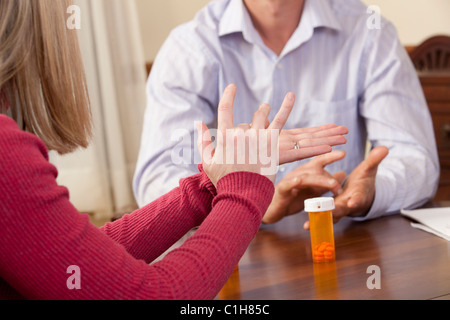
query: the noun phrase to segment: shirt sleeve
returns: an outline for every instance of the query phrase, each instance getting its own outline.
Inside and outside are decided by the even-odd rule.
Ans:
[[[218,86],[218,70],[219,66],[214,56],[196,36],[195,30],[190,30],[189,25],[180,27],[174,30],[166,41],[155,60],[147,86],[147,106],[144,121],[141,147],[134,179],[133,188],[138,203],[141,207],[149,203],[177,186],[179,179],[190,176],[196,172],[197,164],[201,162],[200,156],[196,148],[196,135],[195,122],[202,122],[210,126],[215,125],[217,116]]]
[[[374,203],[368,215],[355,220],[371,219],[387,214],[397,213],[402,209],[415,208],[429,201],[434,195],[437,189],[440,171],[432,120],[417,74],[408,55],[398,39],[397,33],[393,25],[385,21],[380,30],[372,30],[368,39],[365,55],[366,59],[364,74],[364,89],[360,101],[360,113],[365,121],[369,140],[373,147],[382,146],[388,147],[390,151],[389,156],[380,164],[376,180],[376,190]]]
[[[0,222],[2,233],[0,240],[0,277],[25,298],[49,300],[60,299],[92,300],[153,299],[213,299],[225,283],[258,230],[263,215],[273,195],[274,187],[270,180],[257,174],[239,172],[227,175],[219,181],[216,196],[212,201],[211,190],[197,191],[204,181],[201,175],[185,179],[178,190],[134,214],[124,223],[110,224],[101,231],[91,224],[87,215],[82,215],[71,205],[67,189],[56,184],[57,171],[48,161],[47,151],[42,142],[34,136],[20,131],[11,119],[5,126],[0,116],[0,200]],[[199,230],[181,247],[168,254],[163,260],[151,265],[141,258],[149,254],[155,255],[150,247],[167,243],[164,237],[172,238],[172,233],[177,234],[184,223],[190,226],[201,223]],[[78,270],[79,288],[75,290],[68,285],[71,280],[72,270]],[[161,215],[170,217],[162,222],[159,220]],[[166,222],[174,222],[173,228]],[[208,206],[211,211],[206,215]]]

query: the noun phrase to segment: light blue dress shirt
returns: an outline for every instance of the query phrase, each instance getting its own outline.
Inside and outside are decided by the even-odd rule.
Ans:
[[[416,72],[391,23],[382,18],[380,29],[369,28],[367,7],[357,0],[307,0],[300,24],[279,57],[267,47],[254,27],[243,0],[214,0],[198,13],[194,20],[173,30],[157,56],[147,86],[148,103],[145,119],[142,144],[133,186],[138,203],[143,206],[177,186],[180,178],[195,174],[200,161],[196,145],[195,121],[202,121],[211,128],[216,128],[218,102],[226,86],[232,83],[237,85],[238,91],[234,108],[235,124],[250,123],[254,113],[264,101],[272,106],[270,121],[274,117],[287,93],[292,90],[297,96],[295,107],[286,125],[286,129],[311,127],[330,123],[347,126],[350,132],[347,145],[334,148],[347,151],[347,157],[342,161],[329,166],[327,170],[332,173],[343,170],[349,174],[364,159],[367,139],[373,146],[386,146],[391,150],[388,158],[380,165],[376,181],[376,197],[371,210],[364,220],[396,212],[403,208],[412,208],[427,202],[436,191],[440,171],[432,122]],[[289,172],[301,165],[302,161],[282,166],[278,175],[278,182]]]

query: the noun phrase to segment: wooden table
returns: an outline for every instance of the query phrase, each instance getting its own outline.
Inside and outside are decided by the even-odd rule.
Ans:
[[[336,254],[337,258],[335,263],[327,264],[312,264],[309,232],[302,230],[307,217],[303,214],[289,217],[274,225],[263,226],[241,260],[239,270],[235,272],[217,298],[223,300],[298,300],[321,299],[390,299],[394,300],[415,299],[450,299],[450,242],[428,233],[412,228],[409,220],[399,215],[381,218],[365,222],[355,222],[349,219],[341,220],[335,227]],[[371,271],[367,273],[370,266],[379,266],[381,289],[369,289],[367,285],[368,279],[376,274]],[[430,206],[450,206],[450,203],[438,203]]]

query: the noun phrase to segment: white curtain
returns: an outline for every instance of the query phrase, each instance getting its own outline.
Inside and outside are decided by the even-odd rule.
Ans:
[[[67,187],[70,191],[72,203],[82,212],[91,213],[96,220],[110,220],[116,212],[131,211],[136,205],[132,191],[132,180],[138,155],[146,98],[145,94],[146,76],[145,62],[136,6],[134,0],[76,0],[75,3],[81,8],[81,27],[79,35],[87,77],[94,119],[95,133],[94,141],[89,149],[62,157],[52,154],[51,161],[57,166],[59,173],[58,183]]]

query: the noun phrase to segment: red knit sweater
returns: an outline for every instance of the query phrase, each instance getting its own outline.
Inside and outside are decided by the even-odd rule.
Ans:
[[[220,180],[216,190],[202,170],[199,174],[180,181],[180,186],[149,205],[123,218],[100,229],[91,224],[87,215],[80,214],[69,201],[68,190],[56,184],[57,169],[48,162],[48,153],[42,141],[34,135],[21,131],[13,120],[0,114],[0,299],[213,299],[225,283],[258,230],[263,215],[271,201],[274,190],[273,184],[266,178],[256,174],[240,172],[228,175]],[[196,226],[200,226],[197,232],[181,247],[171,252],[162,261],[151,263],[190,230]],[[69,289],[67,283],[73,272],[69,266],[78,266],[80,289]]]

